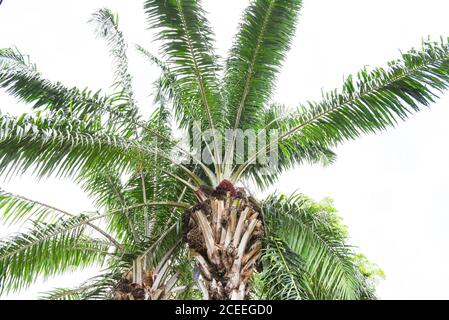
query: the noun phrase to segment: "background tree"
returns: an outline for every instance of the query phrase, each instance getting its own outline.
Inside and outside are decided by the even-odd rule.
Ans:
[[[108,95],[86,89],[68,88],[44,79],[32,63],[15,49],[1,50],[0,86],[19,99],[31,104],[34,112],[20,117],[0,116],[0,172],[8,178],[29,170],[40,178],[55,175],[72,179],[83,187],[96,202],[98,211],[77,215],[4,191],[0,199],[4,220],[15,223],[32,219],[34,223],[28,232],[3,240],[0,249],[0,275],[4,292],[26,287],[40,275],[48,276],[94,263],[105,265],[104,273],[75,289],[57,289],[49,298],[88,298],[145,299],[196,297],[215,299],[241,299],[247,297],[306,299],[374,299],[371,277],[378,272],[368,272],[361,259],[347,244],[347,237],[330,205],[314,203],[300,194],[289,197],[274,195],[258,203],[244,188],[235,187],[249,181],[262,188],[274,183],[279,174],[302,162],[330,162],[334,159],[333,147],[346,140],[387,128],[432,102],[448,84],[448,42],[424,43],[422,50],[411,50],[385,68],[367,69],[345,80],[342,89],[323,94],[322,102],[308,102],[294,111],[270,102],[276,76],[292,39],[301,2],[296,0],[254,0],[246,10],[228,59],[223,64],[213,51],[213,35],[198,0],[144,1],[149,25],[158,30],[162,59],[139,47],[140,51],[162,70],[154,95],[156,110],[148,120],[141,115],[134,99],[127,67],[127,46],[119,29],[117,16],[104,8],[93,15],[97,35],[107,41],[114,64],[114,94]],[[173,138],[172,122],[183,132],[212,129],[222,134],[228,129],[276,129],[280,133],[277,141],[269,141],[256,152],[243,154],[243,164],[234,163],[236,134],[226,138],[232,148],[221,149],[217,137],[199,142],[213,161],[209,166],[193,155],[190,165],[179,164],[167,155],[172,148],[184,155],[190,155],[188,149]],[[254,160],[275,145],[280,151],[278,169],[268,175]]]

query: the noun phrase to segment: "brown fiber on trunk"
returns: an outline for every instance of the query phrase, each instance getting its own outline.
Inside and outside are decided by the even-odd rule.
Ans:
[[[184,220],[184,240],[189,246],[196,259],[200,274],[199,285],[205,299],[222,300],[241,300],[247,298],[249,287],[248,283],[260,255],[262,246],[261,239],[264,233],[264,228],[260,208],[252,198],[247,196],[243,189],[234,190],[233,185],[226,181],[214,190],[208,187],[203,187],[196,193],[200,203],[185,211]]]
[[[154,272],[142,272],[142,282],[138,283],[132,283],[132,276],[122,278],[114,287],[112,293],[113,300],[163,300],[168,298],[174,288],[177,278],[177,273],[171,277],[164,283],[160,280],[163,280]]]

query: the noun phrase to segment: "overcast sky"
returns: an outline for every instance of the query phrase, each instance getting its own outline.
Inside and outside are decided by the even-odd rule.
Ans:
[[[275,188],[282,192],[300,191],[318,200],[331,196],[349,229],[354,244],[385,271],[387,277],[378,287],[379,297],[385,299],[449,299],[449,206],[449,152],[448,147],[449,92],[436,104],[394,129],[347,143],[337,150],[338,161],[330,167],[302,167],[284,175]],[[421,39],[429,35],[436,40],[442,35],[449,36],[449,25],[447,21],[448,0],[339,0],[305,0],[296,37],[278,82],[277,91],[274,100],[292,106],[304,101],[318,98],[321,90],[339,87],[344,76],[356,72],[365,65],[378,66],[398,57],[398,53],[420,45]],[[84,1],[30,0],[5,0],[0,7],[0,47],[17,46],[22,52],[30,54],[40,70],[47,78],[60,81],[67,85],[107,90],[111,84],[110,60],[104,43],[93,36],[92,27],[86,23],[94,9],[106,6],[120,14],[120,24],[130,43],[138,43],[156,53],[157,49],[151,42],[151,33],[147,31],[141,1],[97,0]],[[92,208],[90,202],[78,187],[66,181],[52,180],[37,182],[27,176],[9,181],[0,181],[0,186],[7,190],[49,203],[75,213]],[[216,34],[218,51],[222,56],[226,55],[243,9],[248,4],[247,0],[203,0]],[[146,110],[152,107],[147,93],[157,72],[135,53],[130,53],[130,61],[138,99]],[[40,282],[25,292],[9,296],[9,298],[36,298],[38,293],[56,286],[70,286],[93,275],[95,270],[86,270],[69,276]],[[0,110],[15,113],[26,112],[27,108],[0,91]],[[14,230],[0,227],[0,237]]]

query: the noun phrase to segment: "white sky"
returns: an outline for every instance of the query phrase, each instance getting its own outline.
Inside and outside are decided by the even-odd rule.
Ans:
[[[378,289],[379,297],[385,299],[449,299],[449,232],[449,210],[447,204],[449,197],[449,159],[447,121],[449,117],[449,92],[434,105],[400,126],[385,133],[367,137],[346,144],[338,149],[338,161],[332,167],[302,167],[283,176],[276,189],[283,192],[300,191],[318,200],[324,197],[332,197],[349,229],[354,244],[373,261],[383,268],[387,276]],[[355,72],[365,65],[378,66],[398,57],[398,49],[405,50],[420,44],[421,38],[430,35],[436,40],[442,35],[449,36],[447,17],[449,6],[448,0],[362,0],[305,0],[296,38],[278,83],[278,89],[275,100],[293,106],[308,99],[318,98],[321,89],[332,89],[340,86],[342,77]],[[119,13],[121,26],[130,43],[138,43],[153,51],[157,50],[146,27],[141,1],[97,0],[84,1],[30,0],[5,0],[0,7],[0,47],[17,46],[22,52],[30,54],[43,74],[53,80],[61,80],[65,85],[88,86],[93,89],[108,89],[111,83],[110,63],[104,43],[94,38],[91,27],[86,22],[95,9],[106,6]],[[50,203],[73,212],[91,209],[90,202],[77,187],[66,181],[53,180],[37,182],[27,177],[0,183],[4,189]],[[224,57],[230,44],[246,0],[203,0],[216,34],[219,53]],[[138,98],[144,108],[151,108],[148,92],[156,71],[134,53],[130,57]],[[71,286],[94,274],[93,269],[39,283],[26,292],[12,295],[7,298],[37,298],[37,293],[57,286]],[[25,112],[26,108],[0,92],[0,110],[14,113]],[[3,236],[13,229],[2,228],[0,232]]]

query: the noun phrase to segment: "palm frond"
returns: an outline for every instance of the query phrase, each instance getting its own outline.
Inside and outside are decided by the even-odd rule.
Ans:
[[[138,244],[141,240],[141,234],[138,230],[143,230],[143,226],[139,222],[139,218],[136,213],[142,210],[143,207],[133,209],[129,209],[129,207],[137,203],[143,203],[141,202],[131,202],[126,195],[125,187],[122,182],[120,176],[112,171],[96,174],[88,180],[89,184],[85,184],[85,188],[92,193],[93,192],[98,196],[103,196],[103,204],[108,210],[121,209],[122,214],[114,215],[109,215],[107,218],[108,229],[116,234],[119,239],[125,243],[131,243]]]
[[[23,197],[7,192],[0,188],[0,212],[1,222],[13,224],[21,222],[25,222],[31,219],[35,221],[54,222],[65,215],[62,211],[47,205],[45,205],[36,201],[32,201]]]
[[[362,299],[366,297],[367,286],[365,279],[354,262],[355,253],[353,248],[348,243],[346,228],[341,223],[339,217],[335,215],[335,209],[328,203],[316,203],[301,195],[295,195],[289,196],[272,196],[263,202],[264,216],[269,233],[275,235],[284,241],[289,248],[299,256],[308,279],[308,288],[304,288],[309,299]]]
[[[28,69],[31,71],[36,71],[37,69],[35,64],[31,62],[30,57],[21,53],[18,49],[14,47],[15,48],[6,48],[0,49],[0,70],[7,69],[14,69],[23,68]]]
[[[153,64],[157,66],[161,70],[161,75],[155,83],[156,91],[156,102],[161,100],[160,98],[163,94],[165,101],[175,107],[175,111],[177,106],[183,105],[182,96],[182,88],[179,88],[178,86],[176,74],[171,70],[168,62],[163,60],[156,56],[146,49],[139,45],[136,45],[136,50],[139,52]]]
[[[268,101],[274,88],[274,81],[288,50],[295,31],[296,22],[302,0],[256,0],[251,2],[250,6],[246,9],[238,34],[237,34],[226,65],[225,92],[229,109],[229,123],[235,127],[241,129],[254,128],[260,122],[258,117]]]
[[[243,176],[246,180],[251,180],[261,189],[270,185],[276,182],[282,173],[294,168],[295,166],[306,163],[313,164],[317,163],[326,166],[332,164],[336,159],[336,154],[327,146],[317,142],[304,147],[300,140],[293,136],[291,139],[281,140],[277,140],[278,144],[272,148],[276,153],[271,154],[272,150],[268,150],[264,156],[265,162],[258,159],[251,164],[246,170]],[[264,145],[269,145],[273,138],[270,133],[282,131],[285,128],[276,120],[285,116],[287,111],[283,105],[273,104],[263,113],[263,126],[259,132],[264,130],[267,138]],[[248,152],[244,159],[250,158],[253,155]],[[257,148],[264,148],[258,140]]]
[[[24,62],[28,59],[19,52],[11,49],[2,49],[7,59],[0,54],[0,61],[8,61],[4,63],[0,64],[0,88],[5,88],[11,95],[15,96],[21,101],[32,104],[34,109],[54,112],[61,111],[68,116],[77,118],[81,121],[85,121],[88,117],[103,115],[109,126],[115,126],[114,132],[120,136],[131,137],[136,129],[144,130],[146,133],[169,142],[176,148],[176,142],[170,138],[150,127],[145,123],[137,119],[133,119],[127,110],[127,103],[123,103],[123,98],[120,93],[110,96],[103,95],[100,91],[94,92],[87,89],[82,90],[75,88],[68,89],[60,83],[53,83],[43,78],[35,69],[31,68]],[[15,59],[13,64],[8,60]],[[189,154],[185,150],[181,150],[185,154]]]
[[[59,82],[54,83],[42,77],[35,66],[29,62],[29,58],[20,53],[17,49],[8,49],[0,49],[0,88],[4,88],[10,94],[15,97],[20,101],[31,104],[33,109],[40,110],[44,109],[53,111],[62,110],[68,113],[77,113],[81,117],[86,115],[104,112],[104,110],[110,103],[110,98],[98,91],[95,92],[89,89],[67,88]]]
[[[36,280],[38,276],[49,277],[68,271],[96,264],[101,264],[108,253],[109,246],[83,235],[85,225],[88,220],[87,216],[78,216],[53,224],[37,223],[26,233],[22,233],[7,239],[2,239],[0,243],[0,279],[1,285],[0,292],[5,293],[26,288]]]
[[[437,93],[449,88],[449,45],[446,41],[439,43],[425,42],[421,51],[413,49],[402,55],[402,59],[390,62],[387,69],[379,68],[369,71],[365,69],[358,73],[356,80],[352,77],[347,78],[340,93],[336,91],[324,94],[323,101],[319,103],[309,103],[309,107],[301,110],[298,119],[298,125],[293,127],[280,138],[285,139],[297,132],[309,139],[337,142],[358,137],[362,133],[375,132],[396,124],[398,120],[405,120],[408,116],[435,101]],[[319,127],[320,135],[316,133]]]
[[[46,292],[42,294],[41,295],[40,299],[45,300],[84,300],[83,297],[82,292],[84,291],[84,287],[78,287],[76,288],[56,288],[50,291]]]
[[[263,250],[261,262],[264,269],[260,274],[256,274],[253,281],[258,299],[277,300],[301,300],[309,298],[307,294],[310,290],[307,275],[300,256],[289,248],[287,244],[280,239],[272,237],[265,242],[265,246]]]
[[[224,111],[221,106],[217,76],[218,65],[216,56],[213,52],[213,34],[205,17],[205,13],[201,7],[200,1],[194,0],[171,0],[167,1],[147,0],[144,5],[150,27],[156,29],[158,34],[156,39],[162,41],[162,52],[166,57],[171,69],[177,76],[177,83],[183,103],[176,110],[176,114],[183,125],[187,126],[195,120],[202,120],[211,128],[219,128],[223,126],[222,116]]]
[[[143,155],[154,155],[157,151],[138,140],[130,138],[126,139],[113,133],[114,126],[103,128],[101,120],[96,118],[89,121],[81,121],[75,118],[53,115],[49,117],[24,115],[18,118],[0,114],[0,146],[4,152],[0,157],[0,172],[9,175],[17,174],[33,168],[36,175],[40,177],[52,174],[59,176],[78,176],[84,172],[91,172],[100,171],[105,168],[126,173],[133,168],[137,168]],[[159,155],[190,176],[195,179],[195,183],[201,182],[197,176],[171,156],[160,152]],[[170,174],[176,177],[175,173]]]
[[[63,217],[75,217],[76,215],[48,204],[27,198],[23,196],[7,192],[0,188],[0,205],[1,215],[3,218],[3,222],[15,223],[20,222],[25,222],[31,220],[35,222],[55,222]],[[123,249],[120,243],[116,239],[96,225],[86,221],[86,225],[95,230],[109,241],[114,246],[119,249]]]
[[[138,159],[136,150],[131,147],[128,140],[124,141],[121,137],[116,136],[103,127],[100,119],[94,119],[87,121],[81,121],[69,117],[53,115],[49,117],[38,115],[36,116],[24,115],[17,118],[6,115],[0,115],[0,146],[2,150],[0,157],[0,172],[7,175],[20,174],[27,170],[32,169],[40,177],[52,174],[60,176],[75,176],[81,171],[97,171],[104,167],[120,169],[126,172],[132,163]]]
[[[112,298],[112,289],[122,277],[126,269],[129,268],[129,262],[119,260],[115,262],[110,266],[104,270],[102,270],[100,274],[94,277],[89,279],[80,285],[74,288],[56,288],[50,291],[43,293],[40,298],[44,300],[107,300]]]
[[[144,178],[147,197],[147,202],[144,201],[140,175],[136,172],[123,181],[122,176],[119,172],[108,170],[99,171],[94,174],[90,174],[83,178],[81,182],[84,189],[95,202],[96,206],[113,212],[118,211],[123,214],[111,214],[106,217],[108,229],[122,242],[128,244],[142,241],[146,243],[148,237],[153,238],[153,234],[145,234],[145,226],[144,209],[147,208],[151,214],[150,218],[153,223],[153,233],[158,234],[161,228],[164,229],[169,221],[174,221],[176,211],[183,208],[182,199],[178,199],[178,195],[183,193],[182,186],[176,183],[176,180],[164,174],[158,177],[156,189],[152,180],[153,168],[154,163],[150,162],[143,167],[147,173]],[[156,191],[157,189],[157,197],[154,197]],[[159,163],[163,165],[163,161]]]
[[[419,111],[424,107],[435,101],[440,93],[449,87],[449,47],[448,40],[443,40],[439,43],[435,42],[424,42],[421,50],[413,49],[402,55],[401,59],[390,62],[387,68],[376,68],[370,71],[365,68],[357,74],[355,78],[351,76],[346,79],[341,90],[336,90],[323,94],[323,100],[319,102],[310,102],[300,107],[296,113],[291,113],[277,120],[280,126],[284,128],[280,133],[279,139],[258,152],[236,170],[236,177],[241,176],[259,154],[264,152],[279,141],[290,143],[295,143],[305,149],[319,145],[330,147],[334,146],[346,140],[354,139],[364,134],[377,132],[396,125],[399,120],[404,120],[414,113]]]
[[[167,176],[162,169],[166,170],[170,168],[170,164],[158,154],[170,152],[171,145],[157,137],[152,139],[144,134],[143,139],[149,140],[156,152],[148,161],[143,162],[139,169],[140,185],[142,192],[142,201],[147,202],[147,197],[155,202],[159,199],[165,199],[176,200],[164,192],[170,184],[175,182]],[[155,102],[158,106],[151,116],[148,122],[148,126],[156,128],[161,132],[168,136],[172,135],[171,129],[169,123],[171,114],[167,107],[165,98],[160,85],[156,86],[157,92],[155,98]],[[158,207],[152,207],[150,212],[144,212],[145,228],[145,236],[151,237],[157,221]]]
[[[98,37],[103,39],[106,41],[109,48],[111,57],[113,58],[114,76],[114,87],[122,91],[117,94],[124,98],[124,108],[129,108],[128,113],[133,117],[137,117],[137,106],[133,95],[132,82],[132,78],[128,70],[127,45],[122,32],[119,28],[118,15],[106,8],[103,8],[96,11],[92,16],[90,22],[95,24],[95,32]]]
[[[226,179],[231,176],[235,142],[237,138],[237,129],[245,130],[249,128],[253,129],[258,127],[263,117],[264,110],[273,90],[276,76],[288,50],[295,30],[297,16],[302,2],[301,0],[257,0],[252,2],[246,10],[239,30],[227,61],[224,92],[225,91],[229,123],[235,129],[230,142],[231,148],[227,149],[225,158],[227,164],[225,174]]]
[[[160,68],[161,72],[168,72],[173,74],[173,78],[175,79],[176,78],[174,74],[171,71],[167,61],[165,61],[158,57],[154,54],[140,45],[135,45],[135,49],[139,52],[145,57],[153,64]]]

